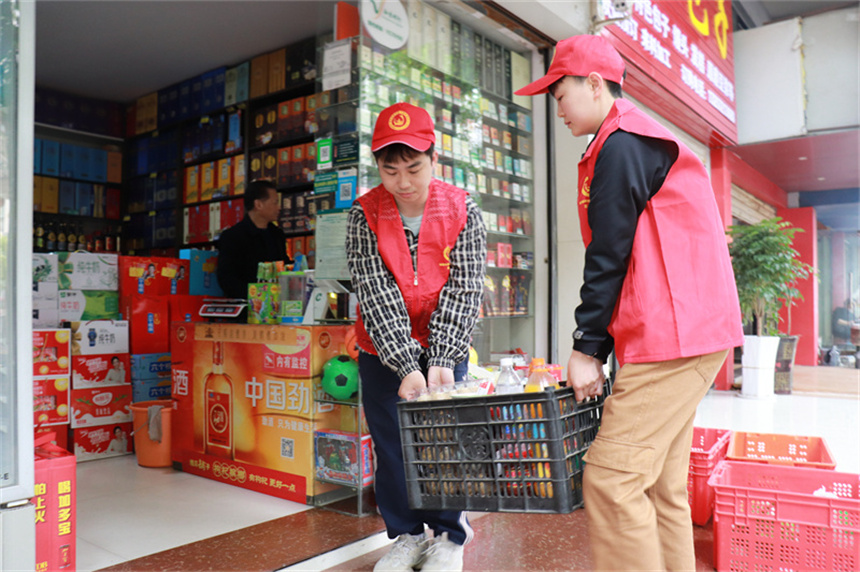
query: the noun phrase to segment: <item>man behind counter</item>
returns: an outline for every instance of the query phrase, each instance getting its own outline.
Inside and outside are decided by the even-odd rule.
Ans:
[[[257,281],[258,262],[272,262],[282,260],[287,264],[291,262],[287,255],[284,232],[277,226],[270,223],[277,222],[280,208],[280,199],[275,185],[269,180],[256,180],[249,184],[244,195],[244,203],[246,214],[243,220],[222,233],[218,242],[219,255],[217,269],[218,282],[227,298],[248,299],[248,284]]]

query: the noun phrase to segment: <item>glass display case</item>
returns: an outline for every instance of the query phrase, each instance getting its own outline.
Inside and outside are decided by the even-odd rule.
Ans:
[[[34,476],[33,451],[32,386],[30,308],[31,274],[30,270],[32,198],[19,190],[31,188],[33,135],[30,129],[21,130],[20,126],[32,124],[33,114],[32,87],[33,83],[33,53],[20,52],[18,48],[33,40],[23,35],[32,33],[32,25],[21,26],[21,8],[17,2],[2,2],[0,6],[0,242],[0,515],[4,508],[27,502],[33,495]]]

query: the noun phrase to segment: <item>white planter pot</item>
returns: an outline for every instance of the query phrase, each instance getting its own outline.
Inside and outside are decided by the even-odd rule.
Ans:
[[[744,397],[765,398],[774,396],[774,378],[776,359],[780,338],[775,336],[745,336],[745,340],[742,361],[743,371],[742,394]]]

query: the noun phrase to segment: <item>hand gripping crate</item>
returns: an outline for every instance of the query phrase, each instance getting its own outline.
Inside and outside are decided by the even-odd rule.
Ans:
[[[820,469],[726,461],[719,462],[709,481],[715,491],[714,530],[714,555],[716,568],[720,571],[811,571],[850,572],[860,568],[860,475]]]
[[[694,427],[688,476],[688,500],[691,510],[693,524],[705,526],[713,514],[714,500],[714,489],[708,485],[708,480],[717,464],[726,457],[732,430]]]
[[[398,406],[410,508],[422,510],[461,510],[498,512],[569,513],[583,505],[582,488],[583,455],[597,434],[604,398],[576,404],[572,388],[558,390],[429,401],[400,402]],[[604,392],[609,393],[609,383]]]

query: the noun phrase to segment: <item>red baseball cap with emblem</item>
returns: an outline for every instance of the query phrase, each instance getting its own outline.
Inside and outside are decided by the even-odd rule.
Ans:
[[[556,45],[555,52],[548,71],[545,76],[516,91],[516,95],[534,95],[546,93],[549,87],[558,80],[567,75],[585,77],[592,72],[598,73],[603,79],[622,84],[625,66],[621,57],[612,45],[603,36],[587,35],[579,35],[561,41]]]
[[[408,103],[398,103],[388,107],[381,111],[377,119],[372,139],[371,151],[375,152],[382,148],[395,143],[400,143],[422,152],[427,151],[436,141],[433,121],[426,110]]]

